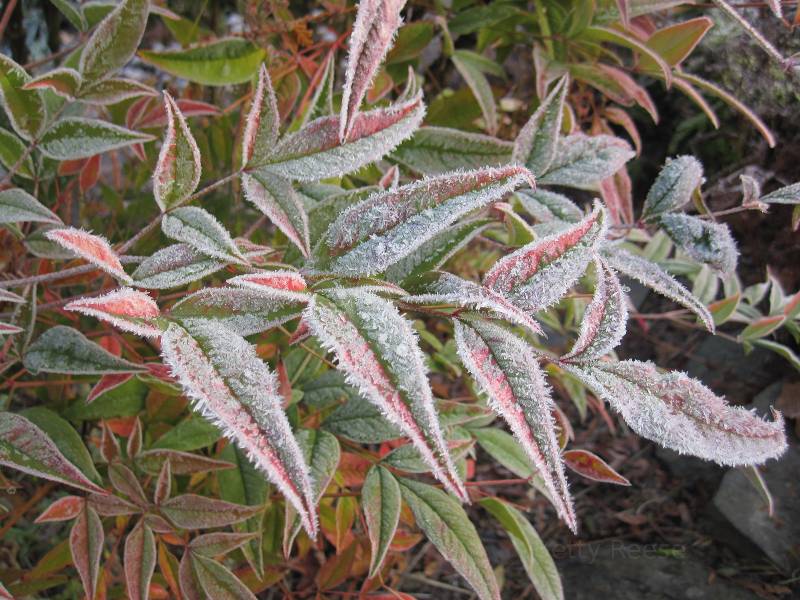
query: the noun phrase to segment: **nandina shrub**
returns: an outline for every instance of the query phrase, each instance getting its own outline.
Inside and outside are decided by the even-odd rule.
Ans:
[[[540,597],[563,598],[556,566],[524,513],[474,480],[475,445],[549,500],[556,517],[574,532],[579,527],[565,471],[608,484],[630,484],[598,455],[570,445],[572,424],[553,399],[552,383],[584,411],[587,391],[611,406],[635,433],[669,448],[726,465],[757,465],[784,452],[786,441],[781,414],[765,420],[730,404],[696,379],[613,354],[624,335],[630,307],[620,276],[631,277],[680,305],[674,321],[710,330],[730,319],[747,324],[740,336],[798,361],[789,349],[766,338],[781,325],[796,331],[800,297],[772,291],[767,316],[757,309],[769,285],[751,293],[738,289],[736,242],[702,203],[703,165],[688,155],[669,160],[652,185],[637,218],[620,174],[635,153],[627,142],[608,133],[587,136],[570,116],[570,74],[545,80],[537,108],[511,142],[457,129],[421,127],[426,110],[418,76],[411,71],[401,92],[386,88],[380,67],[394,40],[404,2],[364,0],[358,8],[352,32],[301,65],[309,80],[301,102],[297,71],[265,67],[265,51],[243,38],[217,38],[186,50],[138,52],[145,61],[200,86],[226,86],[238,92],[224,109],[189,96],[175,97],[118,74],[138,49],[152,10],[181,32],[181,18],[142,0],[125,0],[118,5],[57,3],[77,29],[87,33],[61,66],[33,76],[6,55],[0,59],[0,90],[10,130],[2,129],[5,174],[0,199],[4,241],[14,250],[0,300],[12,308],[2,326],[6,412],[0,413],[0,464],[48,481],[27,504],[14,500],[4,532],[44,498],[39,524],[70,521],[69,533],[32,570],[3,571],[1,593],[27,596],[60,586],[79,594],[66,579],[72,564],[88,597],[248,598],[275,585],[288,594],[296,579],[320,592],[344,589],[375,597],[404,597],[391,586],[408,550],[426,536],[482,599],[501,596],[491,562],[463,506],[474,503],[504,527]],[[798,203],[798,184],[762,196],[755,181],[744,179],[743,210]],[[100,219],[68,199],[78,192],[88,203],[109,161],[120,193],[105,185]],[[673,252],[672,269],[716,290],[709,298],[699,298],[660,264]],[[335,50],[347,40],[349,48],[341,91],[336,83]],[[574,202],[565,187],[600,192],[602,200]],[[567,347],[550,341],[546,330],[573,336]],[[714,303],[719,277],[725,277],[725,297]],[[5,491],[28,484],[1,478]],[[313,576],[298,559],[319,566]]]

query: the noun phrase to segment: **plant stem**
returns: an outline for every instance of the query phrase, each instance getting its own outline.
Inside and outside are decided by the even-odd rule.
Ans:
[[[786,60],[780,52],[751,24],[725,0],[713,0],[713,3],[730,17],[734,19],[738,24],[753,40],[758,45],[772,58],[780,64],[782,68],[786,68]]]

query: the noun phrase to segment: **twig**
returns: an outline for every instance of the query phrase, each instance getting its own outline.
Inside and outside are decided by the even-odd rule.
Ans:
[[[0,40],[2,40],[5,30],[10,20],[10,18],[17,4],[17,0],[9,0],[0,22]]]

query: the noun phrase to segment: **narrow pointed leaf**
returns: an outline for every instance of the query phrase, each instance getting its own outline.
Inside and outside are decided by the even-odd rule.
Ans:
[[[780,456],[787,449],[783,418],[780,413],[774,412],[775,421],[765,421],[743,407],[733,407],[698,381],[678,372],[659,373],[652,363],[629,360],[615,363],[598,363],[582,366],[564,366],[568,371],[577,377],[621,414],[630,427],[641,436],[684,454],[689,454],[729,466],[760,464],[768,459]]]
[[[242,167],[256,167],[265,163],[273,150],[279,134],[280,117],[274,90],[266,66],[262,64],[257,85],[254,92],[250,110],[247,117],[242,142]]]
[[[103,121],[79,117],[63,117],[45,132],[37,146],[38,150],[47,157],[58,160],[70,160],[87,158],[110,151],[141,143],[151,141],[154,137]]]
[[[103,106],[115,104],[123,101],[144,96],[152,97],[157,95],[156,90],[149,86],[135,80],[123,78],[109,78],[81,88],[78,95],[78,99],[82,102],[90,104]]]
[[[679,66],[687,56],[689,56],[714,23],[710,18],[704,16],[673,24],[657,30],[646,40],[645,44],[659,55],[671,66]],[[640,58],[639,69],[643,71],[655,71],[658,67],[646,54]]]
[[[498,126],[497,108],[491,87],[484,73],[482,56],[466,50],[456,50],[451,58],[454,65],[469,87],[478,103],[481,109],[487,130],[492,136],[496,133]]]
[[[305,279],[297,272],[285,270],[278,270],[274,271],[264,271],[256,273],[234,277],[228,280],[226,283],[247,287],[268,293],[271,292],[277,293],[288,292],[303,292],[307,287]],[[304,297],[304,294],[297,294],[298,299]]]
[[[363,0],[359,3],[356,19],[349,41],[350,46],[343,90],[339,137],[342,143],[348,138],[353,129],[363,99],[371,85],[380,65],[393,42],[396,31],[401,23],[400,12],[405,4],[405,0]]]
[[[31,421],[20,415],[4,412],[0,421],[0,464],[29,474],[91,492],[106,494],[104,490],[88,479],[86,475],[65,457],[50,437]]]
[[[184,203],[196,189],[201,175],[201,160],[199,148],[180,110],[170,95],[164,93],[164,104],[167,116],[167,130],[156,165],[153,180],[153,189],[156,202],[163,212]]]
[[[500,593],[495,576],[478,533],[461,506],[445,493],[427,484],[403,478],[399,480],[402,496],[413,512],[417,524],[426,535],[428,539],[472,587],[482,600],[499,600]]]
[[[139,521],[132,531],[127,536],[124,547],[124,566],[127,592],[129,600],[147,600],[149,596],[149,588],[156,564],[156,548],[155,537],[152,531],[143,521]]]
[[[92,234],[75,228],[49,229],[44,236],[49,240],[76,254],[116,278],[126,283],[131,283],[131,279],[124,270],[118,257],[106,239],[98,235]]]
[[[137,466],[149,474],[158,475],[163,467],[164,463],[169,461],[172,473],[176,475],[182,475],[221,470],[231,469],[234,465],[226,461],[213,459],[203,455],[168,449],[152,449],[140,453],[135,459]]]
[[[125,65],[132,57],[140,42],[146,26],[150,5],[149,0],[123,0],[95,29],[85,46],[81,55],[79,70],[86,82],[94,82],[105,78]]]
[[[158,337],[161,333],[161,329],[153,322],[161,315],[158,306],[149,295],[129,288],[121,288],[104,295],[75,300],[64,306],[65,310],[74,311],[106,321],[120,329],[146,337]]]
[[[93,508],[86,506],[77,519],[71,530],[69,538],[71,552],[74,564],[79,574],[86,595],[90,600],[94,600],[97,589],[97,582],[100,571],[100,565],[105,537],[101,520]]]
[[[299,248],[304,257],[308,257],[310,249],[308,216],[300,198],[289,180],[282,177],[265,174],[243,175],[242,182],[245,198],[269,218],[272,223],[294,244]]]
[[[559,140],[566,95],[569,87],[569,78],[565,75],[558,81],[553,89],[545,98],[520,132],[515,140],[512,161],[524,165],[536,176],[546,173],[554,160]]]
[[[694,260],[706,264],[713,269],[724,274],[735,271],[738,260],[738,249],[729,229],[726,225],[708,221],[697,217],[680,213],[661,215],[659,221],[664,230],[675,243]]]
[[[466,324],[460,321],[455,322],[455,336],[458,352],[464,364],[488,397],[490,407],[505,419],[531,461],[542,476],[560,517],[574,532],[577,528],[576,519],[568,489],[552,416],[554,405],[533,349],[524,341],[507,330],[490,323],[476,319]]]
[[[224,268],[226,263],[218,260],[207,257],[187,244],[174,244],[160,250],[140,263],[132,275],[133,285],[148,289],[167,289],[181,286],[203,278]]]
[[[594,211],[579,223],[531,243],[497,261],[484,278],[484,285],[506,297],[519,307],[531,311],[536,311],[551,305],[559,300],[583,273],[593,256],[593,249],[604,237],[607,225],[606,213],[600,204],[596,202]]]
[[[74,99],[75,95],[81,84],[81,74],[70,68],[57,68],[33,78],[26,83],[22,88],[26,90],[41,89],[49,89],[59,96],[69,99]]]
[[[536,174],[539,184],[562,185],[581,188],[590,187],[611,176],[636,154],[625,141],[619,138],[607,135],[587,136],[581,133],[576,133],[560,139],[555,156],[546,174]]]
[[[648,192],[643,209],[642,218],[647,219],[668,212],[678,210],[690,202],[693,193],[703,180],[703,167],[696,158],[689,156],[681,156],[674,159],[668,159],[661,171]]]
[[[334,353],[338,361],[338,368],[344,372],[348,382],[380,409],[386,418],[412,440],[433,473],[449,490],[462,500],[467,500],[467,494],[453,464],[442,434],[428,381],[424,360],[410,323],[400,316],[392,304],[368,292],[351,290],[330,290],[325,297],[316,296],[304,313],[304,317],[311,331],[327,349]]]
[[[260,511],[262,507],[244,506],[193,494],[183,494],[163,502],[160,508],[162,513],[176,526],[183,529],[203,529],[221,527],[244,521]]]
[[[193,400],[195,409],[216,424],[243,449],[247,451],[250,458],[279,489],[300,514],[305,528],[312,537],[317,532],[314,506],[308,470],[283,410],[276,377],[257,356],[254,348],[238,335],[219,325],[206,322],[193,322],[188,330],[172,323],[162,337],[162,355],[183,387],[186,394]]]
[[[543,189],[538,189],[534,191],[526,190],[517,191],[516,195],[525,210],[536,219],[541,222],[549,222],[557,220],[573,223],[580,221],[583,217],[583,212],[572,200],[561,194]]]
[[[17,164],[26,152],[27,145],[22,142],[18,136],[12,132],[0,127],[0,163],[9,171],[13,166]],[[34,171],[32,156],[28,155],[22,162],[17,171],[16,176],[32,180]]]
[[[800,182],[783,187],[761,197],[760,201],[770,204],[791,204],[795,205],[800,204]]]
[[[586,308],[581,323],[579,336],[571,350],[563,359],[574,361],[586,361],[602,357],[618,345],[625,333],[628,315],[625,295],[620,282],[615,273],[600,260],[594,260],[597,274],[597,282],[592,300]]]
[[[39,90],[26,90],[22,87],[30,81],[30,77],[24,69],[5,54],[0,54],[0,105],[4,110],[13,130],[24,139],[30,141],[41,133],[46,121],[46,110],[43,98]]]
[[[630,482],[624,477],[619,474],[602,459],[596,455],[586,450],[568,450],[563,453],[564,461],[568,468],[586,478],[595,481],[626,486],[631,486]]]
[[[215,532],[201,535],[193,539],[189,545],[191,551],[197,555],[211,557],[223,555],[241,547],[255,537],[255,534],[249,533],[241,533]]]
[[[244,583],[226,567],[216,561],[195,552],[189,552],[190,567],[197,586],[202,591],[202,595],[187,594],[187,600],[201,600],[205,598],[212,598],[216,600],[256,600],[256,597]],[[183,582],[184,561],[181,560],[181,579]]]
[[[610,42],[628,48],[634,52],[641,63],[645,62],[646,66],[651,67],[650,70],[655,71],[654,75],[663,79],[667,88],[671,87],[672,79],[672,70],[670,64],[665,60],[647,44],[640,41],[637,37],[626,32],[611,28],[592,26],[580,33],[587,41],[598,42]]]
[[[0,192],[0,223],[37,222],[50,223],[63,226],[61,219],[32,196],[20,188],[11,188]]]
[[[361,506],[365,519],[371,547],[369,578],[375,577],[379,570],[394,536],[399,521],[401,505],[401,496],[399,484],[390,471],[380,465],[376,465],[370,469],[364,481],[361,494]]]
[[[329,227],[325,237],[326,245],[334,255],[331,267],[335,272],[350,275],[369,275],[378,273],[410,254],[417,248],[466,215],[499,199],[530,178],[530,173],[523,167],[512,166],[494,169],[490,168],[423,180],[392,190],[379,192],[344,211]]]
[[[188,244],[194,249],[210,257],[238,264],[247,265],[247,260],[240,251],[229,233],[215,217],[202,208],[191,206],[178,208],[165,215],[162,221],[162,231],[169,237],[178,241]]]
[[[51,0],[51,2],[78,31],[84,32],[88,27],[87,21],[82,9],[71,0]]]
[[[307,104],[302,104],[302,111],[289,128],[289,131],[295,131],[305,126],[309,121],[322,116],[328,116],[334,113],[333,107],[334,79],[336,69],[335,52],[333,48],[327,55],[323,64],[319,65],[317,70],[309,85],[315,90]]]
[[[65,326],[57,326],[44,331],[28,349],[24,358],[24,366],[33,373],[46,372],[84,375],[91,374],[126,373],[144,371],[143,367],[113,355],[75,329]]]
[[[65,496],[56,500],[45,509],[35,521],[36,524],[48,522],[59,522],[68,520],[72,520],[80,514],[85,505],[85,499],[77,496]]]

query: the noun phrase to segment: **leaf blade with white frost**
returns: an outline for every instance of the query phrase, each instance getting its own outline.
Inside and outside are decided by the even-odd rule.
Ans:
[[[699,161],[691,156],[680,156],[673,159],[668,159],[648,192],[644,205],[642,215],[642,219],[650,219],[663,213],[677,210],[689,203],[693,192],[701,184],[703,177],[703,168]]]
[[[160,335],[162,329],[152,322],[160,316],[160,311],[157,305],[148,294],[128,288],[120,288],[104,295],[77,299],[64,306],[65,310],[74,311],[106,321],[124,331],[128,331],[146,337],[156,337]]]
[[[280,116],[278,109],[275,93],[266,65],[262,64],[257,85],[254,92],[250,110],[247,116],[242,142],[242,167],[256,167],[264,164],[272,152],[279,135]]]
[[[63,117],[45,132],[37,146],[38,150],[47,157],[58,160],[70,160],[87,158],[113,150],[150,141],[155,138],[149,135],[141,133],[104,121],[79,117]]]
[[[139,45],[145,29],[150,6],[149,0],[124,0],[98,25],[84,47],[80,60],[79,69],[85,81],[91,83],[104,79],[129,61]]]
[[[390,158],[412,170],[424,175],[439,175],[456,170],[472,170],[487,166],[498,167],[511,161],[513,144],[497,138],[481,134],[465,132],[455,129],[440,127],[426,126],[418,129],[411,138],[399,146],[391,153]]]
[[[246,199],[257,207],[300,250],[304,257],[308,257],[310,252],[309,229],[308,216],[299,196],[288,179],[268,174],[258,174],[250,175],[244,174],[242,178],[242,185]]]
[[[238,248],[228,232],[213,215],[201,208],[192,206],[178,208],[165,215],[162,221],[162,230],[168,237],[187,244],[196,250],[210,257],[238,264],[245,265],[250,264]]]
[[[155,200],[163,212],[184,203],[196,189],[201,175],[201,160],[199,148],[178,106],[169,94],[164,93],[164,106],[167,117],[167,129],[153,175],[153,184]]]
[[[132,283],[131,279],[124,270],[119,258],[105,238],[74,228],[63,228],[61,229],[51,229],[45,232],[45,237],[77,255],[118,279],[126,283]]]
[[[567,74],[558,81],[553,89],[545,98],[525,125],[520,131],[515,140],[512,161],[524,165],[536,176],[547,172],[555,157],[559,139],[564,109],[564,104],[569,85],[569,78]]]
[[[560,139],[555,156],[546,173],[537,176],[539,184],[562,185],[581,188],[590,187],[611,176],[636,154],[625,141],[619,138],[607,135],[587,136],[579,132]]]
[[[680,213],[662,214],[658,220],[664,230],[675,243],[694,260],[706,264],[713,269],[723,274],[731,273],[735,271],[738,260],[738,252],[735,241],[726,225],[701,219],[697,217]]]
[[[35,222],[52,223],[58,225],[63,224],[59,217],[43,205],[35,198],[20,188],[11,188],[0,192],[0,223]]]

